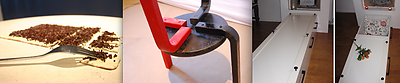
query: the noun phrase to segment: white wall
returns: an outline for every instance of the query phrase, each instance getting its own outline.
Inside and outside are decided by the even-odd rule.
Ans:
[[[332,0],[321,0],[321,4],[320,11],[316,11],[300,10],[289,10],[288,5],[289,5],[288,2],[290,0],[281,0],[281,18],[282,20],[286,18],[289,14],[290,13],[313,13],[317,14],[317,19],[316,19],[318,23],[317,33],[318,32],[328,33],[328,23],[329,19],[333,19],[331,18],[329,18],[329,13],[333,13],[331,12],[330,11],[330,6],[331,8],[330,4]]]
[[[277,22],[281,22],[281,18],[280,14],[281,16],[280,5],[280,0],[258,0],[259,7],[260,21],[268,21]]]
[[[336,11],[339,12],[354,13],[355,11],[354,7],[353,0],[336,0]],[[361,2],[361,0],[357,0],[355,1]]]
[[[334,8],[333,5],[333,1],[330,1],[329,14],[329,23],[332,23],[333,25],[333,11],[334,13],[333,8]]]
[[[359,27],[360,26],[364,18],[365,13],[366,14],[381,15],[391,15],[391,22],[389,24],[391,27],[398,28],[400,27],[400,6],[396,6],[396,5],[395,6],[392,11],[384,10],[385,9],[381,10],[377,10],[371,9],[365,10],[362,6],[361,0],[353,0],[354,6],[354,7],[356,14]],[[395,1],[395,4],[399,4],[400,4],[400,2],[399,1]]]

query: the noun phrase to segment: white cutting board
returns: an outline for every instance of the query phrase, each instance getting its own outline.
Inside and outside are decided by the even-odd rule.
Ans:
[[[73,59],[82,57],[86,57],[83,55],[75,55],[67,53],[56,53],[38,58],[26,59],[22,60],[10,61],[6,61],[0,62],[0,83],[41,83],[45,82],[56,83],[64,83],[79,82],[83,83],[92,82],[99,82],[118,83],[122,82],[122,61],[119,65],[117,69],[113,70],[106,70],[86,65],[80,66],[67,66],[75,64]],[[30,28],[28,27],[43,24],[53,24],[64,25],[77,26],[96,27],[100,27],[104,30],[115,32],[117,33],[117,35],[122,37],[122,18],[102,16],[84,15],[56,15],[52,16],[45,16],[33,17],[17,19],[9,20],[0,22],[0,36],[6,36],[13,31],[25,29]],[[38,55],[46,53],[50,51],[51,49],[9,40],[0,39],[0,58],[5,58],[27,56]],[[52,62],[58,60],[70,60],[55,65],[43,64],[25,65],[27,64]],[[119,57],[122,57],[122,44],[119,48]],[[26,64],[24,65],[16,65],[17,64]]]

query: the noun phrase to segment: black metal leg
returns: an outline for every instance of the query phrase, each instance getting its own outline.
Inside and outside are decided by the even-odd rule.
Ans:
[[[259,16],[259,12],[258,3],[254,9],[255,16],[256,24],[259,25],[259,18],[260,20]]]
[[[259,15],[259,11],[258,4],[258,0],[253,0],[252,6],[253,12],[255,16],[253,17],[251,17],[257,21],[254,23],[253,24],[259,25],[259,18],[260,20]]]
[[[239,46],[240,46],[239,40],[239,36],[237,32],[233,28],[229,26],[230,27],[226,27],[222,28],[224,29],[226,33],[225,35],[228,39],[230,41],[231,51],[231,59],[232,71],[233,83],[240,83],[240,73],[241,75],[240,70],[240,50]]]
[[[229,39],[231,43],[230,42],[231,46],[231,61],[232,69],[233,83],[240,83],[240,58],[239,45],[239,41],[235,42],[237,41],[231,41],[234,39]]]
[[[232,69],[233,83],[240,83],[240,49],[239,36],[235,29],[234,29],[228,25],[224,25],[218,26],[219,25],[214,26],[219,28],[209,28],[206,26],[202,26],[203,24],[206,25],[206,23],[204,22],[199,22],[196,26],[196,30],[199,32],[203,32],[208,34],[212,34],[223,35],[228,38],[229,42],[230,40],[231,52],[231,61]],[[225,34],[220,34],[223,33]]]
[[[202,32],[202,33],[218,35],[223,35],[228,38],[229,42],[230,40],[231,50],[231,61],[232,69],[233,83],[240,83],[240,60],[239,41],[239,36],[235,29],[229,26],[223,18],[213,14],[207,13],[210,7],[208,6],[210,0],[202,0],[202,5],[190,18],[190,23],[194,25],[197,32]],[[258,18],[258,13],[257,16]]]

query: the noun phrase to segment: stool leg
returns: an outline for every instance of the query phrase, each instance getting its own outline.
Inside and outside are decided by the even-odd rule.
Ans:
[[[165,53],[161,51],[162,55],[165,65],[166,68],[169,69],[170,69],[173,64],[171,58],[171,56],[170,55]]]
[[[225,27],[227,28],[223,28],[226,32],[226,34],[225,34],[229,40],[231,48],[231,57],[232,73],[232,78],[233,83],[241,83],[241,79],[240,66],[240,49],[239,36],[237,32],[231,27]]]

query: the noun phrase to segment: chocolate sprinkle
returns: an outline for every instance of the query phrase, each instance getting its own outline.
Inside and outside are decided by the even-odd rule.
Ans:
[[[39,25],[33,26],[27,29],[15,31],[14,31],[8,35],[14,37],[20,37],[25,38],[29,41],[37,41],[42,42],[46,44],[55,44],[50,46],[59,45],[69,45],[78,46],[91,40],[94,34],[99,32],[100,30],[100,28],[98,27],[94,28],[90,28],[66,26],[59,25],[53,24],[41,24]],[[107,35],[111,35],[114,34],[107,31],[106,30]],[[110,39],[106,37],[105,38],[109,40],[113,40],[112,38]]]
[[[96,33],[100,32],[100,28],[98,27],[93,28],[89,27],[88,28],[82,27],[65,26],[53,24],[41,24],[39,25],[33,26],[27,29],[15,31],[14,31],[8,35],[14,37],[20,37],[25,38],[29,41],[36,41],[41,42],[45,44],[53,44],[50,46],[61,45],[70,45],[82,47],[79,45],[81,45],[88,42]],[[97,38],[97,40],[93,40],[89,45],[90,45],[89,50],[92,47],[103,48],[112,49],[115,47],[119,47],[106,42],[120,41],[118,37],[110,37],[115,35],[117,35],[113,32],[104,31],[102,35]],[[105,62],[106,58],[112,59],[113,55],[106,52],[103,52],[103,50],[97,51],[96,52],[93,48],[92,50],[96,55],[94,56],[98,58],[88,57],[84,57],[83,60],[87,59],[91,60],[95,60],[99,59]],[[114,54],[114,58],[118,57],[116,56],[118,55]]]
[[[117,35],[113,32],[110,32],[106,31],[100,36],[98,36],[97,40],[93,40],[90,44],[91,47],[104,48],[113,49],[115,47],[119,47],[115,45],[112,45],[109,43],[106,42],[118,41],[120,39],[117,37],[110,37],[113,35]]]
[[[109,58],[109,59],[112,59],[113,57],[112,57],[112,54],[108,54],[108,52],[103,52],[103,50],[100,50],[100,51],[95,51],[94,49],[92,49],[94,53],[95,52],[96,55],[94,56],[98,58],[105,62],[105,59]],[[118,56],[115,53],[114,56]],[[114,58],[115,58],[115,57]]]
[[[26,38],[29,41],[37,41],[42,42],[46,44],[52,44],[56,42],[57,40],[61,40],[66,37],[73,34],[74,33],[79,30],[83,29],[83,27],[82,27],[62,26],[53,24],[42,24],[38,25],[31,27],[27,29],[22,30],[14,31],[13,32],[9,34],[9,36]]]

